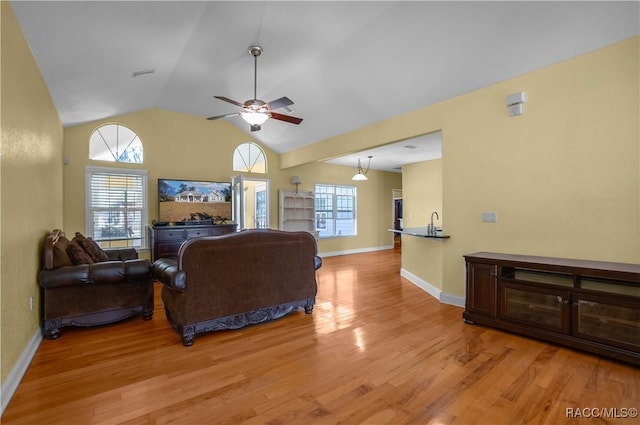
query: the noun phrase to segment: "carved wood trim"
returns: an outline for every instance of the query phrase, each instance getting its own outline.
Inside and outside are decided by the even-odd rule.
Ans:
[[[193,344],[195,336],[199,334],[221,330],[239,329],[247,326],[277,319],[286,315],[299,308],[304,308],[306,314],[311,314],[315,303],[315,297],[269,307],[261,308],[253,311],[235,314],[224,317],[204,321],[191,324],[179,325],[175,324],[168,311],[165,309],[166,315],[168,320],[181,336],[183,345],[188,346]]]

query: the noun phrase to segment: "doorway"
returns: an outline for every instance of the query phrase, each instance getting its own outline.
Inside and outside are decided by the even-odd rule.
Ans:
[[[270,182],[268,179],[262,179],[246,178],[242,176],[232,176],[233,216],[234,220],[238,225],[238,230],[270,228],[269,214]]]
[[[392,203],[393,212],[392,216],[393,218],[392,229],[397,230],[403,230],[403,200],[402,189],[392,189]],[[394,248],[401,248],[401,234],[393,232],[393,244]]]

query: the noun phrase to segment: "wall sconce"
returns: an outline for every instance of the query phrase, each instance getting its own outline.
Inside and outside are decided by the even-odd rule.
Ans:
[[[521,115],[523,114],[523,105],[526,101],[526,92],[519,92],[507,96],[505,99],[505,103],[508,109],[509,115],[511,117]]]
[[[293,176],[291,183],[295,185],[296,187],[296,193],[298,193],[298,187],[301,183],[301,180],[299,176]]]
[[[368,156],[369,161],[366,170],[363,170],[363,169],[361,165],[360,159],[358,159],[358,172],[352,178],[352,180],[357,181],[364,181],[369,179],[366,176],[369,170],[372,156]]]

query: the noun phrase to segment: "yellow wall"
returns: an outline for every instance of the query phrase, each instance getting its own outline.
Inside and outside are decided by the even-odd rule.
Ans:
[[[434,226],[443,227],[443,187],[442,160],[438,159],[406,165],[402,168],[403,184],[403,228],[419,227],[424,228],[431,223],[431,216],[434,211],[438,213],[438,219],[434,214],[433,219]],[[436,288],[442,291],[443,273],[443,249],[448,240],[424,238],[406,235],[402,235],[402,268]]]
[[[288,183],[293,175],[301,176],[300,190],[313,190],[314,183],[350,185],[357,186],[357,224],[358,236],[328,239],[321,240],[318,245],[320,253],[340,253],[346,251],[366,250],[370,248],[389,247],[393,246],[393,234],[387,230],[393,226],[393,203],[392,190],[402,188],[402,174],[370,170],[367,175],[368,181],[351,181],[352,176],[356,173],[356,167],[349,167],[317,162],[308,163],[280,171],[288,177]]]
[[[3,384],[31,339],[38,332],[40,317],[40,292],[37,278],[41,263],[41,249],[43,240],[48,231],[62,225],[62,126],[48,91],[20,28],[9,2],[3,1],[1,5],[1,173],[1,282],[1,375]],[[36,303],[34,310],[30,310],[29,296],[34,296]]]
[[[431,223],[432,212],[437,212],[437,216],[433,215],[433,222],[435,226],[443,226],[443,216],[442,212],[443,200],[443,178],[442,159],[438,159],[405,165],[402,169],[403,191],[403,223],[404,227],[425,227]]]
[[[67,164],[64,168],[64,229],[69,233],[85,230],[84,204],[84,174],[86,165],[144,169],[148,170],[149,186],[149,221],[157,219],[157,178],[229,181],[231,176],[239,173],[232,171],[232,160],[234,149],[240,144],[251,140],[250,136],[227,121],[209,121],[197,116],[183,114],[160,109],[151,109],[64,129],[64,154]],[[392,206],[391,189],[401,187],[401,174],[371,171],[367,182],[357,184],[359,192],[359,209],[368,212],[359,216],[359,237],[325,240],[319,242],[319,251],[330,252],[392,246],[391,234],[386,230],[392,223]],[[313,190],[313,183],[352,184],[351,178],[355,168],[319,163],[312,163],[284,170],[280,167],[279,156],[263,146],[266,154],[268,175],[243,173],[247,177],[270,179],[270,228],[278,228],[278,189],[290,190],[296,188],[290,182],[294,175],[301,176],[300,190]],[[89,137],[94,129],[108,122],[116,122],[128,126],[138,134],[144,146],[144,165],[125,164],[89,160]]]
[[[446,292],[463,295],[465,276],[462,255],[479,250],[636,263],[640,262],[640,133],[639,36],[629,40],[470,94],[436,106],[446,118],[443,125],[444,221],[453,238],[445,244],[444,287]],[[523,116],[509,118],[504,104],[505,95],[524,90],[528,97]],[[481,214],[486,211],[498,212],[498,223],[481,223]]]
[[[159,109],[151,109],[139,112],[67,128],[64,131],[64,156],[67,164],[64,168],[64,208],[65,216],[64,227],[67,232],[85,231],[85,218],[84,214],[85,202],[85,169],[87,165],[119,168],[148,169],[149,195],[149,221],[158,219],[157,178],[168,178],[198,180],[229,181],[232,174],[232,155],[236,146],[248,140],[248,136],[226,121],[208,121],[203,118]],[[144,149],[144,164],[120,164],[112,162],[89,160],[89,138],[93,130],[106,123],[115,122],[125,125],[135,131],[142,142]],[[278,160],[276,155],[265,149],[269,165]]]
[[[443,134],[443,225],[452,238],[443,243],[443,281],[439,284],[446,293],[463,296],[465,279],[463,255],[479,250],[636,263],[640,262],[640,179],[639,36],[610,46],[504,82],[313,144],[281,156],[282,164],[289,166],[440,130]],[[506,95],[525,90],[528,99],[522,116],[510,118],[504,104]],[[498,212],[498,223],[481,223],[482,212]],[[419,277],[428,273],[422,266],[410,271]],[[411,206],[411,200],[405,195],[405,202]],[[405,214],[412,214],[411,210],[405,207]]]

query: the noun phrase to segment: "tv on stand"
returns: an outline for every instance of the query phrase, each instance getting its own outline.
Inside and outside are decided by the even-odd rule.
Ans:
[[[231,182],[185,180],[158,178],[158,221],[153,225],[210,224],[231,224],[232,205]]]

